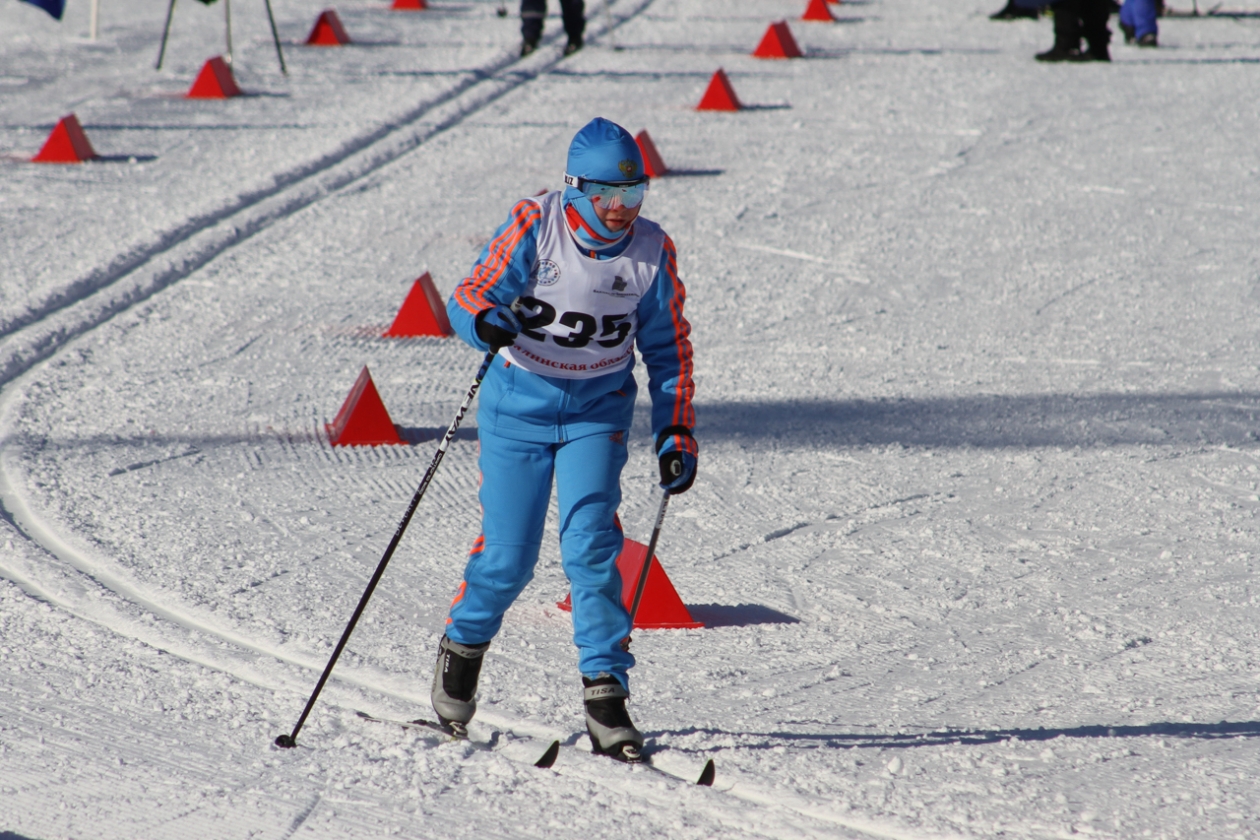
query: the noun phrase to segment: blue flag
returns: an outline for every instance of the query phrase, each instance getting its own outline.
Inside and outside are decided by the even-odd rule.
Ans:
[[[42,9],[55,18],[60,20],[63,14],[65,5],[65,0],[24,0]]]

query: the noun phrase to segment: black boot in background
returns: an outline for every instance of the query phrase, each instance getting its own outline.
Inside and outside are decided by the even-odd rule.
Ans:
[[[1016,5],[1015,0],[1008,0],[1007,5],[1002,9],[990,15],[988,19],[997,21],[1018,19],[1023,18],[1031,18],[1035,19],[1039,17],[1039,10],[1032,8],[1026,8]]]
[[[521,26],[522,44],[520,52],[521,57],[525,57],[537,49],[543,33],[544,21],[546,14],[546,0],[521,0]]]
[[[1051,49],[1035,55],[1036,60],[1045,62],[1082,61],[1089,59],[1080,51],[1081,35],[1081,27],[1080,16],[1082,0],[1062,0],[1054,8],[1054,21],[1055,43]]]
[[[585,8],[584,0],[561,0],[561,8],[563,24],[568,40],[564,51],[564,55],[569,55],[581,49],[584,43],[585,18],[584,14]]]
[[[1088,60],[1110,62],[1109,47],[1111,32],[1108,27],[1110,8],[1108,0],[1081,0],[1081,32],[1089,46],[1085,54]]]

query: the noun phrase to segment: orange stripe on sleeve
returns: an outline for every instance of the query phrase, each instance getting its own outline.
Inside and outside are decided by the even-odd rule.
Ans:
[[[674,293],[670,301],[670,313],[674,328],[679,373],[676,385],[672,424],[694,429],[695,418],[692,400],[694,395],[693,366],[693,349],[689,339],[691,328],[683,313],[686,296],[685,288],[678,277],[676,249],[671,239],[666,237],[664,250],[665,254],[665,272],[673,286]]]
[[[522,200],[511,211],[508,222],[500,234],[489,244],[486,259],[474,266],[471,276],[465,279],[455,291],[455,301],[473,316],[492,305],[485,297],[485,293],[499,281],[510,263],[515,248],[524,236],[541,218],[541,209],[534,201]]]

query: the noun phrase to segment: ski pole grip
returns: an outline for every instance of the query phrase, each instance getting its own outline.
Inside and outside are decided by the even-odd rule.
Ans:
[[[509,306],[510,310],[515,314],[519,315],[524,308],[520,298],[518,295]],[[500,346],[491,346],[490,351],[491,357],[495,356],[503,348]]]

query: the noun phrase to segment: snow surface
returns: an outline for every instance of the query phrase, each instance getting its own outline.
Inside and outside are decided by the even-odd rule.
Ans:
[[[152,70],[166,4],[103,0],[101,40],[87,41],[87,3],[72,3],[61,25],[24,2],[0,5],[0,726],[0,838],[623,838],[1260,837],[1257,544],[1260,485],[1257,252],[1260,6],[1241,0],[1233,17],[1163,19],[1158,51],[1114,45],[1112,65],[1041,66],[1030,57],[1052,41],[1047,21],[988,22],[1001,0],[855,0],[833,7],[837,24],[790,24],[808,58],[774,63],[747,56],[770,21],[800,16],[798,0],[619,0],[591,3],[588,48],[564,61],[558,17],[537,55],[516,60],[517,20],[486,0],[441,1],[419,14],[359,1],[338,7],[355,45],[334,50],[299,47],[322,3],[276,0],[290,74],[279,73],[261,2],[233,7],[237,76],[251,96],[219,103],[179,99],[203,60],[222,49],[222,6],[178,5],[164,70]],[[710,791],[586,755],[577,676],[554,537],[487,659],[474,733],[499,745],[492,753],[357,719],[355,709],[398,718],[426,714],[432,655],[477,522],[474,422],[461,432],[294,751],[271,746],[294,723],[476,368],[480,355],[454,341],[375,338],[424,269],[448,293],[515,198],[558,186],[568,138],[595,114],[650,132],[675,175],[655,182],[645,209],[677,240],[696,342],[701,476],[671,507],[659,556],[704,630],[636,632],[632,711],[667,766],[687,775],[714,757],[719,781]],[[321,432],[365,363],[413,447],[332,449]],[[627,533],[645,540],[655,505],[646,417],[641,413],[624,482]],[[58,117],[74,110],[105,160],[76,168],[26,164]],[[735,115],[691,110],[719,65],[751,108]],[[552,772],[527,766],[532,737],[569,744]]]

